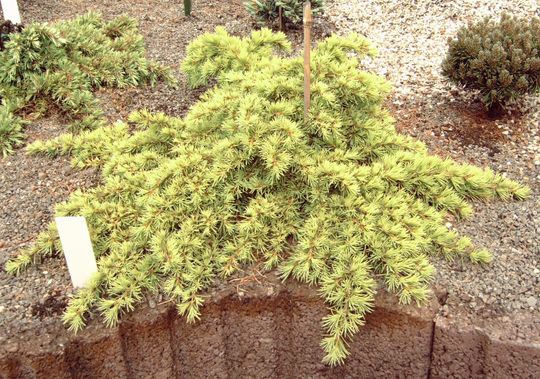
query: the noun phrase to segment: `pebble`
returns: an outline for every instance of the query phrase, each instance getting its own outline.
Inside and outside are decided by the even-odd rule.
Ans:
[[[5,350],[10,353],[16,353],[19,349],[19,344],[15,342],[11,343],[9,343],[5,345]]]
[[[449,314],[449,309],[448,304],[447,306],[446,304],[441,307],[441,311],[440,311],[442,316],[445,317],[447,317]]]

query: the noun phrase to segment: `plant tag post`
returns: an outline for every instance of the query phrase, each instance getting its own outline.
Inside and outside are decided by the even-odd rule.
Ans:
[[[4,17],[5,20],[9,20],[10,21],[14,24],[21,24],[21,19],[19,9],[17,2],[17,0],[0,0],[1,5]]]
[[[86,221],[84,217],[56,217],[55,219],[62,247],[74,288],[84,287],[90,278],[97,270],[97,266],[90,238]]]
[[[304,23],[304,120],[308,120],[310,105],[310,60],[311,38],[311,29],[313,22],[312,14],[311,5],[310,1],[307,1],[304,6],[303,25]]]

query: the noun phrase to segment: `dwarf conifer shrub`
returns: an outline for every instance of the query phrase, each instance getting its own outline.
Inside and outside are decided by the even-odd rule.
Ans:
[[[295,25],[301,24],[303,19],[303,9],[305,1],[301,0],[246,0],[245,5],[246,9],[251,16],[261,25],[275,22],[279,16],[279,9],[281,6],[284,22]],[[325,0],[312,0],[311,2],[313,15],[315,15],[324,13]]]
[[[442,65],[443,74],[455,83],[480,91],[482,103],[489,109],[496,108],[515,101],[527,94],[537,92],[540,88],[540,18],[522,19],[503,14],[499,22],[487,18],[477,23],[462,28],[458,31],[457,38],[449,40],[449,49],[445,60]]]
[[[75,167],[101,167],[103,183],[94,189],[76,192],[56,209],[57,215],[78,215],[87,217],[100,272],[72,300],[63,318],[74,331],[83,327],[90,312],[98,311],[108,325],[116,324],[121,314],[134,308],[146,291],[161,292],[177,303],[179,313],[191,321],[199,319],[205,291],[217,278],[226,278],[247,263],[260,262],[266,270],[278,269],[283,279],[293,278],[318,287],[330,310],[323,321],[325,362],[336,365],[347,356],[347,344],[364,322],[365,315],[372,310],[378,279],[404,303],[423,303],[429,295],[428,284],[434,272],[428,256],[438,253],[448,258],[468,257],[475,262],[489,262],[490,253],[474,248],[470,240],[444,227],[445,214],[468,218],[472,211],[467,199],[523,199],[530,190],[491,171],[428,155],[424,144],[396,133],[390,115],[380,106],[389,90],[388,82],[373,74],[358,70],[359,57],[375,54],[366,39],[354,34],[346,38],[331,37],[319,43],[312,55],[312,107],[308,120],[303,119],[303,59],[274,54],[273,49],[291,49],[283,34],[273,34],[266,28],[242,39],[228,35],[223,28],[214,33],[203,35],[189,45],[183,68],[193,86],[205,85],[210,80],[218,81],[182,119],[141,111],[131,115],[129,122],[32,144],[29,152],[52,155],[71,154]],[[59,253],[56,229],[52,223],[33,246],[6,264],[6,271],[16,274],[39,258]]]
[[[10,124],[8,119],[19,120],[18,114],[33,113],[34,118],[44,113],[51,107],[58,107],[71,121],[74,129],[88,129],[102,126],[104,121],[100,107],[92,91],[102,86],[115,87],[133,86],[147,83],[154,84],[161,79],[171,83],[175,81],[167,69],[146,59],[143,38],[138,32],[136,20],[123,16],[106,23],[97,13],[89,13],[70,21],[60,22],[56,24],[31,24],[19,33],[11,34],[4,50],[0,52],[0,114],[2,118],[2,129],[6,134],[18,134],[20,123],[16,121]],[[11,150],[12,144],[7,140],[3,140],[1,146],[4,155]]]

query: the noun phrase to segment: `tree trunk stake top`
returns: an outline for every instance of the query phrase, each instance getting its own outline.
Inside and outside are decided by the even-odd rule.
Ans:
[[[21,24],[21,19],[19,10],[17,2],[17,0],[0,0],[1,5],[5,20],[9,20],[14,24]]]
[[[304,29],[304,117],[306,121],[309,115],[310,101],[310,59],[311,37],[311,27],[313,23],[311,5],[310,1],[307,1],[304,6],[304,15],[303,19]]]

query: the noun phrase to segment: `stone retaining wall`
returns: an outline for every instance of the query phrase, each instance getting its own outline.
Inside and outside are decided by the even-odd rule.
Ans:
[[[323,354],[319,344],[322,338],[321,319],[326,313],[326,306],[314,291],[301,286],[282,286],[276,281],[268,287],[240,293],[230,288],[213,295],[203,309],[202,320],[190,325],[177,316],[174,306],[169,304],[139,310],[125,317],[118,327],[109,330],[96,321],[77,336],[72,336],[59,325],[56,331],[38,331],[34,339],[26,337],[0,348],[0,378],[263,378],[386,378],[395,377],[418,378],[470,378],[540,377],[540,345],[508,343],[494,340],[480,329],[462,329],[459,325],[437,316],[439,304],[434,300],[424,308],[399,306],[393,297],[381,291],[377,298],[376,310],[367,317],[366,324],[356,336],[350,346],[351,354],[344,365],[333,368],[321,364]]]

